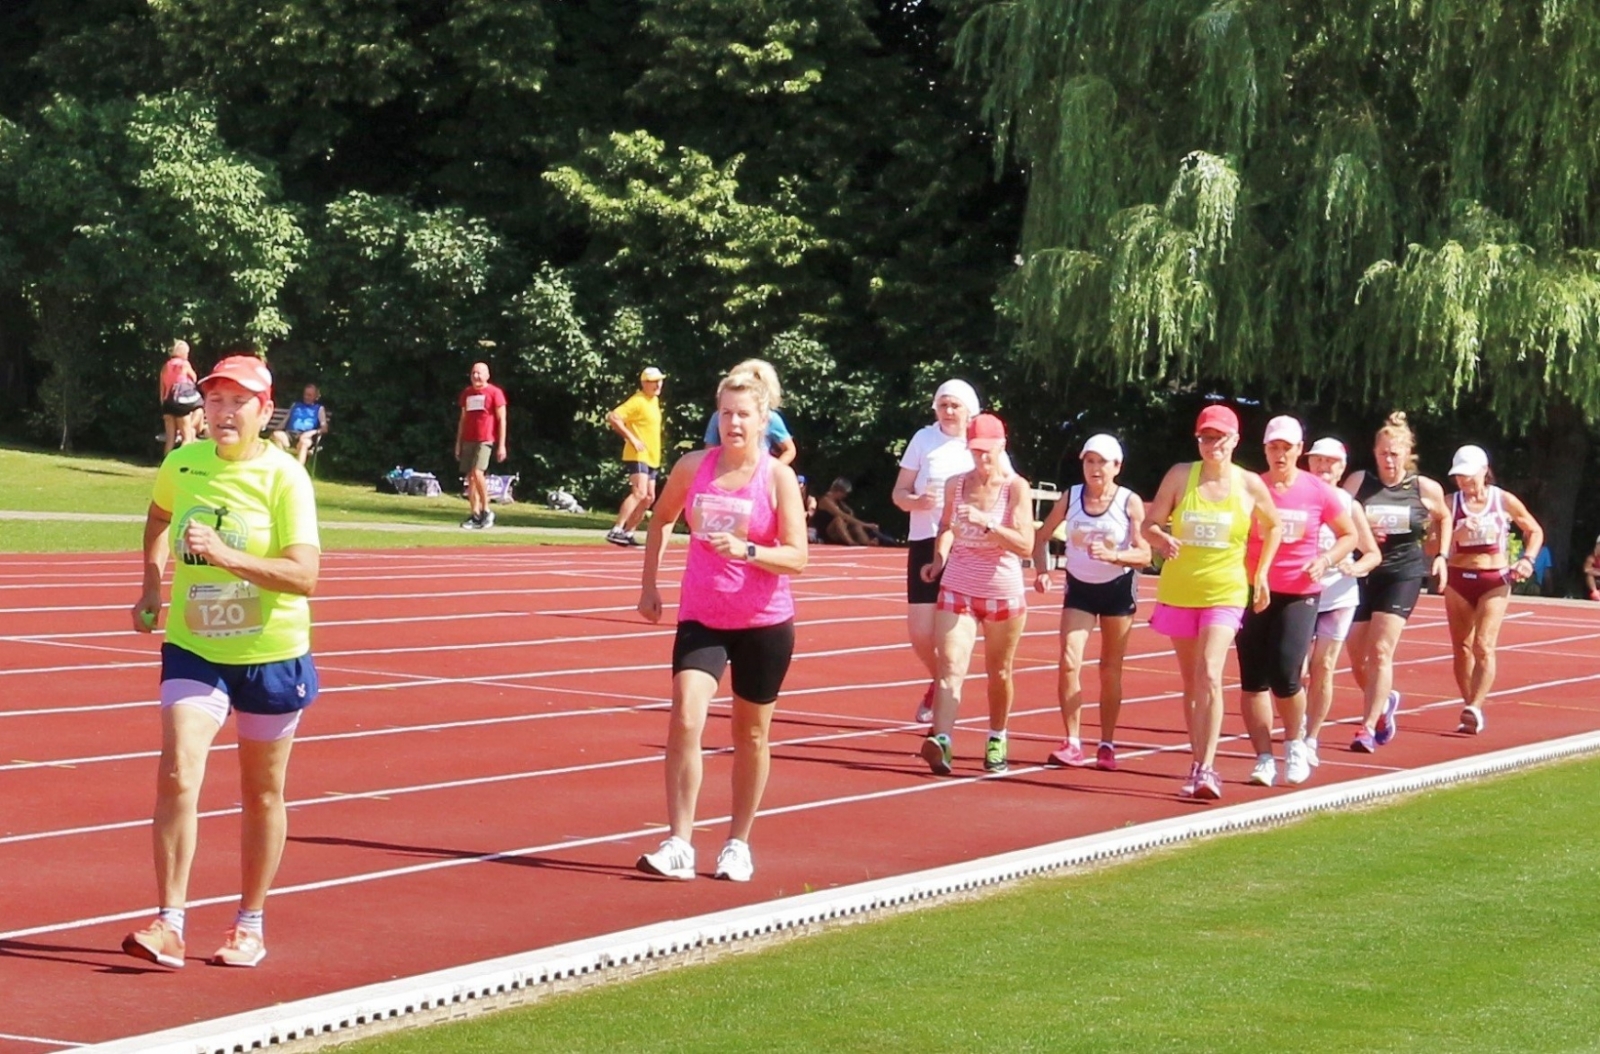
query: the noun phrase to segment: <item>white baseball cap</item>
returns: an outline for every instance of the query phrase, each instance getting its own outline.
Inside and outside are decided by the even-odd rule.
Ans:
[[[1089,453],[1093,453],[1098,455],[1108,462],[1115,462],[1120,464],[1123,460],[1123,448],[1117,439],[1109,434],[1101,433],[1092,436],[1086,441],[1080,454],[1080,459]]]
[[[1325,437],[1317,440],[1307,452],[1307,456],[1317,456],[1344,461],[1348,460],[1346,446],[1340,441],[1331,437]]]
[[[1487,454],[1480,446],[1469,444],[1461,447],[1456,451],[1448,475],[1472,476],[1484,471],[1489,467],[1489,459]]]
[[[1302,426],[1298,420],[1290,416],[1278,416],[1271,419],[1266,426],[1263,438],[1263,444],[1278,441],[1285,441],[1296,446],[1302,443],[1304,436]]]
[[[653,365],[647,367],[641,371],[640,378],[641,382],[656,381],[664,380],[666,376],[660,369]]]

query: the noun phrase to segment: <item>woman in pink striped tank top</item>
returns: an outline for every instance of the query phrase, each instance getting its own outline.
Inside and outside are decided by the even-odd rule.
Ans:
[[[718,387],[720,445],[685,455],[674,467],[650,521],[638,611],[651,623],[661,620],[662,604],[657,584],[661,560],[674,524],[684,514],[691,529],[673,652],[673,688],[666,757],[666,781],[670,836],[655,852],[640,856],[637,866],[644,872],[681,880],[696,878],[691,838],[702,775],[701,742],[709,707],[725,669],[732,666],[733,803],[729,837],[718,858],[714,877],[748,882],[754,870],[747,839],[769,774],[769,722],[793,653],[794,609],[787,576],[802,573],[808,558],[803,502],[795,472],[766,452],[765,432],[770,411],[778,405],[781,393],[775,371],[765,362],[750,359],[731,370]]]
[[[975,468],[947,482],[944,508],[932,562],[921,570],[925,581],[941,581],[935,611],[936,658],[938,670],[933,726],[919,753],[936,775],[952,772],[951,734],[980,622],[983,626],[990,721],[984,768],[995,773],[1007,769],[1007,724],[1014,694],[1012,674],[1015,653],[1027,618],[1021,560],[1032,551],[1034,534],[1028,482],[1010,470],[1003,423],[991,414],[978,414],[968,424],[968,442]]]

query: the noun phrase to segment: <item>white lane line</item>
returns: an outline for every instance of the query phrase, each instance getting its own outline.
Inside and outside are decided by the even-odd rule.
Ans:
[[[5,1040],[74,1049],[88,1046],[86,1043],[23,1035],[0,1032],[0,1040]]]

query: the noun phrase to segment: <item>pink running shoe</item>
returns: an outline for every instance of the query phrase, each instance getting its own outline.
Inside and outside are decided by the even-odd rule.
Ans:
[[[1117,771],[1118,765],[1115,750],[1112,744],[1102,742],[1097,749],[1095,767],[1102,771]]]
[[[1063,740],[1060,746],[1048,755],[1048,761],[1052,766],[1077,767],[1087,764],[1087,760],[1080,746],[1072,744],[1069,740]]]
[[[1195,790],[1194,797],[1200,800],[1220,800],[1222,796],[1222,790],[1220,778],[1214,768],[1203,768],[1200,772],[1199,779]]]
[[[915,722],[921,724],[928,724],[932,722],[934,714],[933,702],[936,688],[935,682],[930,682],[915,712]]]
[[[171,968],[182,968],[185,964],[185,943],[181,935],[164,920],[158,917],[143,929],[127,934],[122,943],[122,950],[131,956]]]
[[[1180,798],[1189,799],[1197,799],[1202,773],[1202,767],[1196,761],[1192,766],[1186,781],[1182,784],[1178,792]]]
[[[250,968],[259,964],[266,955],[263,939],[261,934],[235,926],[227,932],[224,943],[214,954],[211,960],[212,964],[222,966]]]

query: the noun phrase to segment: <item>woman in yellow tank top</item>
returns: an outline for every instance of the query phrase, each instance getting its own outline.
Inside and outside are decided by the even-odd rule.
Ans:
[[[1198,462],[1177,464],[1168,471],[1149,509],[1145,531],[1155,551],[1165,558],[1150,627],[1173,639],[1184,687],[1184,708],[1194,761],[1179,796],[1209,800],[1221,798],[1221,783],[1214,767],[1223,714],[1222,675],[1228,651],[1240,626],[1247,603],[1261,610],[1271,600],[1266,577],[1282,536],[1279,517],[1269,491],[1258,476],[1235,467],[1231,457],[1240,437],[1237,415],[1227,407],[1213,404],[1200,413],[1195,430],[1201,456]],[[1249,580],[1244,557],[1252,519],[1258,521],[1264,543],[1254,583]]]

